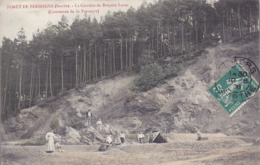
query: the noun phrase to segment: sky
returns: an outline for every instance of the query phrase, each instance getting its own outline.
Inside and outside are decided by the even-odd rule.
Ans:
[[[31,40],[33,33],[36,33],[37,29],[42,30],[47,27],[48,22],[51,22],[53,24],[57,24],[57,22],[61,20],[62,15],[65,15],[68,19],[70,25],[78,14],[80,18],[84,18],[86,9],[87,11],[91,10],[96,12],[92,13],[88,13],[87,15],[99,20],[101,15],[103,16],[109,11],[113,12],[121,10],[122,11],[127,11],[131,6],[136,9],[141,6],[144,0],[0,0],[0,37],[1,41],[0,46],[2,43],[2,38],[6,37],[12,40],[17,37],[17,33],[23,28],[27,37],[27,40]],[[58,11],[69,11],[69,13],[53,13]],[[146,0],[147,3],[154,3],[156,0]],[[41,6],[34,6],[36,5],[43,5]]]
[[[17,37],[17,33],[23,28],[27,37],[27,40],[31,40],[33,35],[38,29],[41,30],[46,29],[48,22],[55,24],[61,19],[62,15],[65,15],[68,19],[70,25],[78,14],[80,18],[84,18],[85,13],[83,12],[86,10],[91,10],[98,11],[98,13],[88,13],[89,16],[97,18],[99,20],[101,16],[103,16],[109,11],[113,12],[121,10],[122,11],[127,11],[131,6],[136,9],[145,1],[148,3],[155,3],[157,0],[0,0],[0,45],[2,45],[2,38],[6,37],[12,40]],[[52,13],[55,11],[69,11],[69,13]],[[43,9],[39,6],[34,5],[43,5]],[[207,0],[210,1],[215,1],[213,0]],[[78,11],[80,13],[75,13]]]

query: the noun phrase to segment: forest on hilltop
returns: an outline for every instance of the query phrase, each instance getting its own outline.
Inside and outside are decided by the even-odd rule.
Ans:
[[[206,0],[161,0],[154,4],[144,3],[137,9],[130,8],[127,12],[120,12],[109,13],[99,22],[94,18],[86,17],[82,19],[76,17],[70,26],[66,17],[62,16],[61,20],[56,25],[49,23],[47,28],[34,34],[33,39],[28,42],[23,28],[19,31],[16,39],[12,40],[4,37],[2,41],[2,47],[0,48],[1,58],[1,80],[2,110],[3,117],[11,113],[15,113],[21,109],[33,106],[38,102],[47,98],[52,97],[85,83],[96,81],[106,76],[110,76],[116,73],[135,69],[142,54],[148,53],[156,61],[169,57],[176,58],[197,50],[202,46],[208,45],[220,39],[224,42],[241,38],[249,34],[258,33],[259,27],[259,5],[257,0],[220,0],[212,5],[207,3]]]

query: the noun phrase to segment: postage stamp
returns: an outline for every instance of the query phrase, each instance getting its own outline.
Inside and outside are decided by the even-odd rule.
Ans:
[[[259,84],[256,79],[252,76],[251,71],[248,71],[242,67],[240,63],[236,60],[236,64],[208,90],[213,96],[222,106],[228,113],[230,117],[236,113],[259,89]]]

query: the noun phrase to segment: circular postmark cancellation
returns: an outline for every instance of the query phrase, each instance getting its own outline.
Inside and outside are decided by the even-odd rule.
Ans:
[[[258,90],[259,88],[259,70],[255,64],[254,63],[254,62],[246,58],[238,57],[234,57],[234,61],[235,65],[223,76],[208,90],[213,96],[222,106],[229,114],[231,116],[241,108]]]

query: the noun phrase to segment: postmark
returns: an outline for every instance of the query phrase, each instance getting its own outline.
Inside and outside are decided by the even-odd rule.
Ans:
[[[257,72],[259,72],[257,67],[255,66],[250,62],[250,64],[248,63],[245,64],[241,63],[247,61],[248,60],[238,58],[236,59],[235,60],[236,64],[208,90],[213,96],[222,106],[228,113],[230,117],[233,115],[258,91],[259,87],[259,83],[253,76],[253,74],[257,75]],[[249,67],[249,69],[245,69],[246,65]]]

